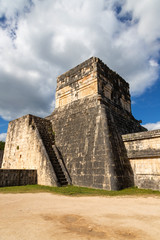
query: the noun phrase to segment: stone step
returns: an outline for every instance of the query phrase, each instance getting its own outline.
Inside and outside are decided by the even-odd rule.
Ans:
[[[58,180],[62,182],[67,182],[65,178],[59,178]]]
[[[56,159],[54,160],[51,158],[50,158],[52,163],[53,163],[54,166],[60,168],[61,167],[57,160]]]
[[[62,172],[62,170],[61,166],[57,165],[54,165],[54,169],[59,172]]]
[[[64,186],[64,185],[68,185],[67,181],[60,181],[59,180],[60,184]]]
[[[62,173],[57,173],[55,170],[55,172],[59,179],[60,178],[64,178],[65,180],[65,175]]]
[[[57,171],[54,169],[56,174],[60,177],[65,177],[64,173],[61,171]]]

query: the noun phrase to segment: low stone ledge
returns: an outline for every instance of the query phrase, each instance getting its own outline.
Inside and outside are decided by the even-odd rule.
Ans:
[[[160,175],[156,174],[136,174],[134,178],[135,183],[135,187],[136,186],[139,188],[149,189],[156,190],[160,191]]]
[[[0,169],[0,187],[14,186],[31,185],[37,184],[37,170],[32,170],[14,169]]]
[[[160,137],[160,129],[156,130],[142,132],[134,133],[122,135],[122,138],[124,142],[138,140],[147,139]]]
[[[146,158],[151,158],[160,157],[160,150],[158,149],[159,150],[155,149],[148,149],[144,150],[131,150],[133,151],[129,150],[128,153],[128,155],[127,153],[129,159],[136,159],[143,158],[141,159]]]

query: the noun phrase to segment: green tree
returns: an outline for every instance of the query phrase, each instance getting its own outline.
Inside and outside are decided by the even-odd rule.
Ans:
[[[1,141],[0,142],[0,150],[4,150],[5,144],[5,142]]]

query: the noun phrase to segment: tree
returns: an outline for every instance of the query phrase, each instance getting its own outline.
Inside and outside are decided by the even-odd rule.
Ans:
[[[5,142],[1,141],[0,142],[0,150],[4,150],[5,144]]]

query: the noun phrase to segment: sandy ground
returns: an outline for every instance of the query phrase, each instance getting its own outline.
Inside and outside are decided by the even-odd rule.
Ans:
[[[63,240],[96,239],[127,240],[140,239],[147,240],[160,239],[160,198],[156,197],[75,197],[69,197],[54,195],[47,193],[39,193],[37,194],[0,194],[0,240],[52,240],[50,239],[59,240],[63,239]]]

